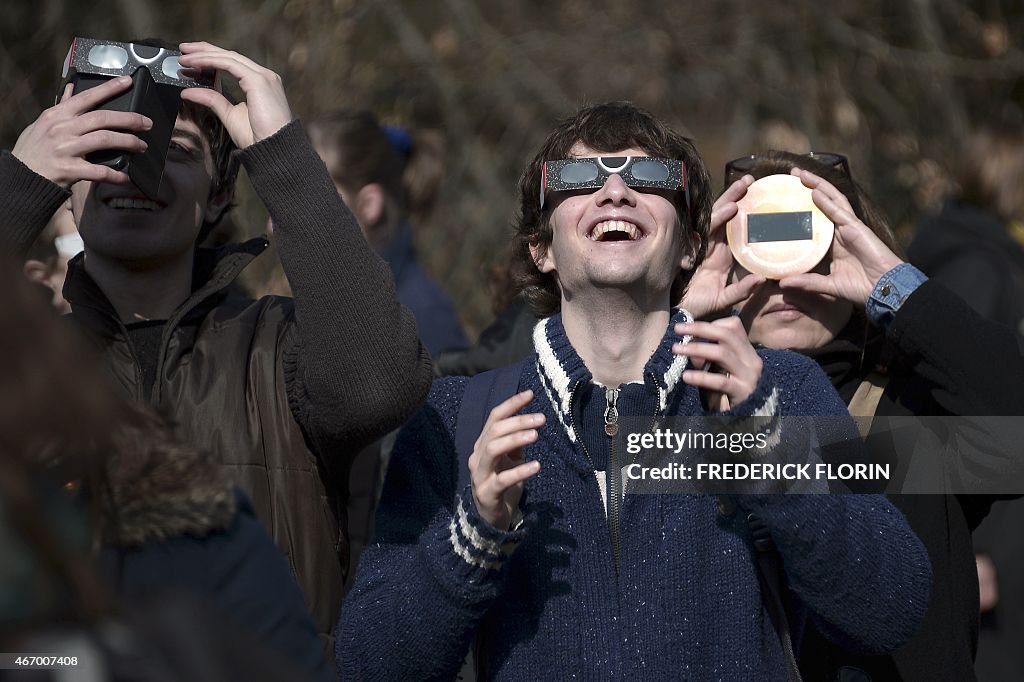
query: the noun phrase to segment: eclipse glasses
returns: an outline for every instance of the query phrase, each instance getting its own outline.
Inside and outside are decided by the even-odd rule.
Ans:
[[[135,74],[139,68],[145,68],[155,83],[183,88],[190,87],[214,87],[214,73],[210,71],[199,71],[182,67],[179,62],[180,51],[143,44],[75,37],[63,65],[62,78],[65,83],[79,73],[115,77]],[[185,75],[183,69],[192,75]]]
[[[616,156],[601,156],[547,161],[543,165],[540,192],[540,207],[543,211],[547,192],[558,192],[600,189],[611,175],[618,174],[627,186],[636,189],[654,188],[675,191],[685,190],[687,186],[685,165],[681,160],[650,157]]]

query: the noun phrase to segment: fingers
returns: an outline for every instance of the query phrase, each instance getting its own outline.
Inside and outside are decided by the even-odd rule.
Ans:
[[[712,211],[712,213],[709,233],[712,239],[721,238],[722,227],[735,217],[738,212],[738,205],[734,202],[729,202],[722,204],[716,204]]]
[[[93,131],[106,130],[123,130],[146,131],[152,128],[153,122],[150,118],[135,112],[114,111],[99,109],[74,117],[67,125],[68,132],[74,135],[84,135]]]
[[[799,290],[813,293],[835,295],[834,287],[831,285],[829,277],[816,273],[805,273],[783,278],[779,282],[780,288],[784,290]]]
[[[135,135],[128,133],[122,133],[109,130],[97,130],[81,136],[74,138],[65,146],[65,150],[72,156],[80,157],[95,151],[110,149],[124,150],[134,153],[143,153],[148,147],[147,143]]]
[[[182,65],[192,68],[211,68],[225,71],[241,81],[255,77],[269,78],[278,76],[274,72],[258,64],[252,60],[236,52],[229,51],[204,43],[182,43],[182,56],[179,60]],[[190,50],[186,53],[186,45]]]
[[[737,202],[744,197],[749,187],[755,181],[752,175],[747,174],[731,184],[720,196],[718,201],[729,202]]]
[[[237,79],[239,86],[246,95],[246,102],[233,106],[218,92],[206,89],[186,89],[183,98],[210,107],[224,124],[237,145],[243,149],[274,134],[293,119],[281,79],[278,74],[235,52],[227,51],[207,43],[185,43],[181,45],[183,52],[180,63],[188,68],[212,69],[228,73]]]
[[[485,474],[500,468],[498,460],[503,456],[509,456],[514,459],[522,459],[522,448],[536,441],[539,433],[534,429],[516,431],[500,437],[489,437],[485,442],[481,443],[482,450],[478,470],[483,469]]]
[[[738,281],[723,288],[719,296],[720,309],[730,308],[748,299],[757,287],[767,281],[765,277],[754,274],[749,274]]]
[[[809,171],[795,168],[790,173],[800,178],[803,185],[813,190],[812,201],[834,222],[838,222],[819,201],[826,198],[831,203],[830,207],[833,213],[847,212],[853,220],[858,220],[847,197],[844,193],[826,180]],[[844,222],[849,221],[848,217]]]
[[[515,414],[533,399],[533,391],[526,390],[507,399],[492,409],[477,441],[468,463],[473,494],[478,510],[483,518],[497,527],[508,528],[512,512],[519,503],[523,482],[540,471],[540,465],[538,461],[523,462],[524,454],[523,448],[535,442],[539,437],[537,429],[545,423],[545,416],[541,414]]]
[[[536,440],[538,436],[536,429],[543,425],[545,419],[543,414],[516,415],[533,397],[532,391],[527,390],[508,398],[493,409],[474,445],[474,449],[470,459],[470,467],[475,480],[482,480],[493,472],[502,468],[500,460],[503,456],[510,455],[514,458],[522,456],[520,449]]]
[[[111,79],[95,87],[87,89],[66,99],[60,106],[64,108],[72,115],[77,115],[92,110],[130,87],[132,83],[132,78],[128,76],[123,76]]]
[[[681,346],[680,351],[692,360],[703,360],[705,364],[703,365],[706,369],[708,363],[723,366],[726,361],[728,356],[732,351],[724,345],[692,341],[685,344],[677,344]],[[695,362],[694,366],[698,366]]]
[[[531,413],[533,414],[518,415],[508,418],[502,419],[490,425],[485,427],[488,434],[495,439],[517,431],[523,431],[529,429],[535,429],[541,427],[545,423],[546,417],[541,413]]]
[[[502,493],[513,486],[521,483],[540,472],[540,462],[534,460],[503,471],[497,474],[494,478],[493,484],[494,492],[498,494]]]
[[[732,380],[732,375],[700,370],[685,370],[682,377],[685,383],[691,385],[710,391],[726,394]]]
[[[737,339],[741,339],[748,345],[746,338],[746,332],[739,318],[732,316],[711,322],[697,321],[686,323],[680,323],[675,326],[675,331],[679,336],[689,335],[699,338],[720,343],[733,344]]]
[[[507,399],[493,408],[485,423],[484,432],[495,422],[513,416],[517,412],[528,404],[533,399],[533,394],[532,390],[527,389]]]
[[[97,180],[119,183],[128,181],[124,174],[101,167],[95,167],[83,158],[87,153],[106,148],[123,149],[135,153],[146,149],[145,143],[130,132],[150,129],[154,123],[148,118],[133,112],[106,111],[97,108],[132,84],[131,78],[122,77],[109,80],[75,95],[66,87],[61,102],[46,110],[20,134],[11,153],[36,173],[65,188],[81,180]]]
[[[841,225],[852,225],[861,221],[855,214],[848,201],[842,194],[838,199],[819,187],[812,192],[812,201],[837,227]]]
[[[738,210],[737,202],[745,196],[748,188],[755,181],[751,175],[746,175],[731,184],[715,202],[713,206],[711,220],[711,231],[712,235],[720,231],[721,226],[725,224],[735,216]]]
[[[74,172],[75,176],[81,180],[110,183],[123,185],[131,182],[128,174],[122,171],[117,171],[106,166],[81,161]]]
[[[221,93],[215,90],[206,88],[187,88],[182,91],[181,96],[181,100],[192,102],[209,108],[222,123],[226,125],[234,105]]]
[[[183,56],[189,58],[202,55],[223,55],[227,56],[238,63],[256,71],[264,71],[268,70],[244,55],[215,45],[205,41],[180,43],[179,48]]]
[[[695,322],[676,326],[676,334],[689,335],[717,343],[693,342],[686,344],[674,344],[672,352],[717,365],[723,374],[690,370],[683,373],[683,378],[686,383],[708,390],[725,394],[734,406],[747,398],[755,389],[763,371],[763,361],[750,344],[743,325],[737,316],[709,322]]]

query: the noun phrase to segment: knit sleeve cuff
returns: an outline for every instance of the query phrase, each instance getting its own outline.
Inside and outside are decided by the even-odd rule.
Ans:
[[[510,531],[503,531],[495,527],[480,516],[476,507],[471,487],[467,485],[456,497],[454,512],[449,526],[450,544],[455,554],[468,567],[482,572],[500,571],[504,564],[524,537],[525,529],[521,512],[517,514]]]
[[[745,450],[746,456],[753,458],[763,457],[772,451],[780,442],[782,435],[782,421],[780,417],[780,403],[778,389],[770,379],[767,372],[763,372],[753,393],[743,401],[726,412],[720,412],[709,416],[722,418],[727,432],[753,435],[751,447]]]

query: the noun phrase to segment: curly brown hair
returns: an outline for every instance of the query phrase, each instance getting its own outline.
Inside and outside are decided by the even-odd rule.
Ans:
[[[519,206],[513,224],[511,275],[513,286],[526,297],[538,316],[548,316],[560,310],[561,293],[554,273],[541,273],[529,249],[534,245],[543,253],[551,243],[553,237],[549,210],[540,210],[538,199],[543,164],[547,161],[568,158],[573,147],[580,143],[602,153],[613,153],[629,148],[641,149],[652,156],[683,160],[686,170],[686,192],[677,192],[673,200],[683,228],[687,231],[683,244],[695,255],[694,270],[705,256],[713,199],[708,172],[692,141],[676,132],[653,115],[629,102],[618,101],[584,107],[573,116],[562,121],[548,136],[536,155],[527,166],[519,182]],[[671,288],[671,301],[680,301],[693,272],[680,269]]]

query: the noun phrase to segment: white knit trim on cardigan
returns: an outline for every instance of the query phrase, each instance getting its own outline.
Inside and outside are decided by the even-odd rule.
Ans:
[[[502,560],[508,557],[515,548],[516,544],[512,543],[501,545],[482,536],[477,529],[470,522],[461,497],[456,496],[456,512],[450,523],[450,539],[453,549],[457,555],[469,564],[491,570],[499,570],[503,564]],[[490,560],[473,555],[462,541],[463,537],[467,539],[470,545],[477,550],[485,553],[498,559]]]
[[[556,356],[548,338],[548,327],[553,318],[546,318],[539,321],[534,327],[533,336],[534,347],[537,354],[537,367],[547,398],[553,406],[559,421],[573,443],[577,443],[577,436],[571,425],[570,407],[569,403],[573,387],[570,383],[570,378]],[[659,406],[659,410],[662,414],[667,410],[669,397],[681,381],[682,374],[689,365],[689,357],[676,355],[661,378],[664,386],[657,386]],[[687,310],[681,309],[671,310],[671,319],[681,312],[683,316],[683,324],[694,319]],[[692,335],[686,335],[680,338],[680,343],[687,344],[692,340]]]

